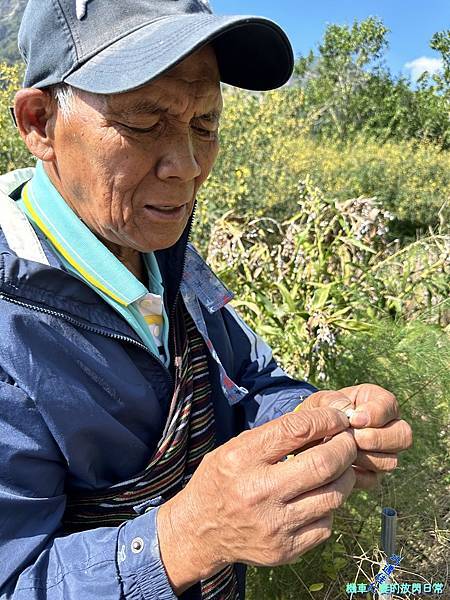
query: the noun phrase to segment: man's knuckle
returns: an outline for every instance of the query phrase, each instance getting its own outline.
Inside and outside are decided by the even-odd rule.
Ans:
[[[388,458],[384,458],[381,462],[381,465],[379,469],[381,471],[389,471],[395,469],[397,466],[397,457],[386,457]]]
[[[321,481],[328,481],[333,473],[333,469],[332,465],[335,462],[331,460],[327,460],[325,456],[322,453],[312,452],[311,451],[310,458],[312,468],[316,473]]]
[[[238,468],[240,464],[242,459],[241,452],[240,448],[233,444],[227,446],[222,449],[221,454],[221,459],[222,463],[225,467],[229,469],[233,469]]]
[[[338,508],[342,505],[345,500],[344,494],[339,490],[333,490],[324,496],[324,506],[327,513]]]
[[[393,457],[391,457],[389,461],[389,465],[388,470],[392,470],[398,467],[398,457],[396,456]]]
[[[323,520],[321,525],[314,527],[308,534],[308,541],[310,547],[314,547],[320,544],[329,538],[331,534],[331,526]]]
[[[379,450],[379,440],[376,429],[370,428],[368,429],[358,429],[355,433],[357,444],[361,449],[370,450]]]
[[[252,510],[262,505],[273,495],[272,490],[273,487],[265,476],[257,476],[259,477],[243,478],[239,478],[237,488],[237,492],[241,500],[243,507]]]
[[[376,392],[380,393],[384,395],[389,394],[393,395],[391,392],[382,386],[378,384],[372,383],[366,383],[365,382],[364,387],[374,392]]]
[[[357,478],[356,476],[355,469],[352,467],[350,467],[347,471],[347,475],[349,482],[350,489],[353,489],[354,485],[355,486]]]
[[[390,416],[393,418],[397,418],[399,414],[399,407],[396,396],[392,393],[388,391],[386,391],[386,397],[388,401],[390,409]]]
[[[335,454],[339,454],[340,460],[346,463],[352,462],[356,459],[358,451],[358,447],[355,438],[350,432],[346,431],[340,433],[334,439],[335,449]]]
[[[284,551],[283,545],[275,543],[273,538],[267,536],[261,535],[260,552],[260,561],[262,565],[271,566],[275,566],[282,563]]]
[[[278,550],[273,552],[272,555],[272,564],[275,565],[282,565],[286,564],[291,560],[292,556],[292,555],[287,549],[284,545],[283,547],[282,547]]]
[[[305,416],[304,414],[296,413],[289,413],[284,415],[280,419],[280,426],[282,427],[284,435],[289,438],[298,439],[309,439],[313,433],[313,421]]]
[[[370,392],[377,396],[382,397],[388,400],[392,404],[397,404],[397,400],[395,394],[389,390],[377,384],[367,383],[368,384],[363,384],[366,389]]]
[[[380,459],[379,465],[378,466],[378,470],[383,471],[390,471],[396,468],[398,464],[398,458],[395,456],[391,457],[387,457]]]
[[[250,490],[246,484],[242,479],[237,480],[234,485],[231,485],[229,494],[230,498],[237,507],[238,505],[243,513],[247,513],[255,510],[256,504],[254,500],[254,497]]]
[[[321,539],[324,540],[331,538],[332,532],[333,519],[333,515],[331,512],[330,514],[326,516],[324,521],[324,525],[321,530]]]
[[[347,458],[347,462],[349,461],[353,462],[357,459],[358,448],[356,442],[354,438],[350,433],[346,433],[343,437],[344,442],[346,451],[345,456]]]
[[[397,402],[397,400],[395,394],[388,390],[384,388],[380,388],[385,398],[389,400],[392,404],[396,404]]]
[[[275,518],[272,522],[271,526],[268,531],[269,537],[274,541],[271,543],[275,543],[278,550],[282,549],[284,545],[287,536],[288,526],[284,520],[280,518]]]
[[[405,449],[409,448],[412,446],[413,442],[413,433],[412,429],[406,421],[401,421],[403,429],[404,441]]]

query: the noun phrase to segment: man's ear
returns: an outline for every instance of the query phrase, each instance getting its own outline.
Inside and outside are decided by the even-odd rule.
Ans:
[[[14,111],[19,132],[26,145],[32,154],[43,161],[50,161],[54,159],[53,136],[54,124],[54,120],[56,108],[55,103],[49,91],[35,88],[25,88],[18,91],[15,96],[14,105]]]

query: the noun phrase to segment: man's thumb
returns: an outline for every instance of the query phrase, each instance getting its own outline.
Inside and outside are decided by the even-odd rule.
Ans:
[[[301,410],[301,407],[308,408],[314,408],[330,406],[339,410],[344,411],[347,409],[354,408],[354,402],[345,394],[340,391],[332,390],[320,390],[307,397],[295,410]]]
[[[338,399],[334,400],[327,406],[334,408],[335,408],[345,413],[348,418],[350,418],[350,415],[353,413],[354,409],[354,405],[352,401],[345,397],[341,399]]]
[[[253,430],[254,432],[258,431],[259,435],[252,440],[251,447],[247,444],[247,451],[249,456],[257,456],[261,462],[274,464],[288,455],[312,442],[321,440],[325,437],[334,435],[349,427],[348,419],[343,412],[334,409],[330,407],[322,407],[314,409],[301,409],[296,413],[290,412]]]

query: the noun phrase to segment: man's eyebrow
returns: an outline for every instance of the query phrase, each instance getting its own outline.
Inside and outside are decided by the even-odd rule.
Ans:
[[[167,109],[165,109],[156,102],[146,99],[142,99],[119,107],[115,107],[108,105],[108,112],[114,115],[126,116],[146,114],[153,114],[157,112],[167,112]]]
[[[147,99],[142,99],[120,107],[113,107],[108,105],[108,111],[111,115],[126,117],[147,114],[154,114],[158,112],[168,113],[168,109],[161,106],[155,101],[151,101]],[[221,112],[220,110],[213,110],[205,114],[197,116],[196,118],[201,118],[213,122],[217,122],[220,120]]]

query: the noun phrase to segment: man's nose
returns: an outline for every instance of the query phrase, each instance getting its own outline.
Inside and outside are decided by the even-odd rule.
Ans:
[[[162,148],[162,156],[157,164],[156,171],[157,177],[163,180],[174,177],[184,181],[189,181],[194,179],[201,174],[201,168],[196,158],[190,132],[184,132],[172,136],[161,144]]]

